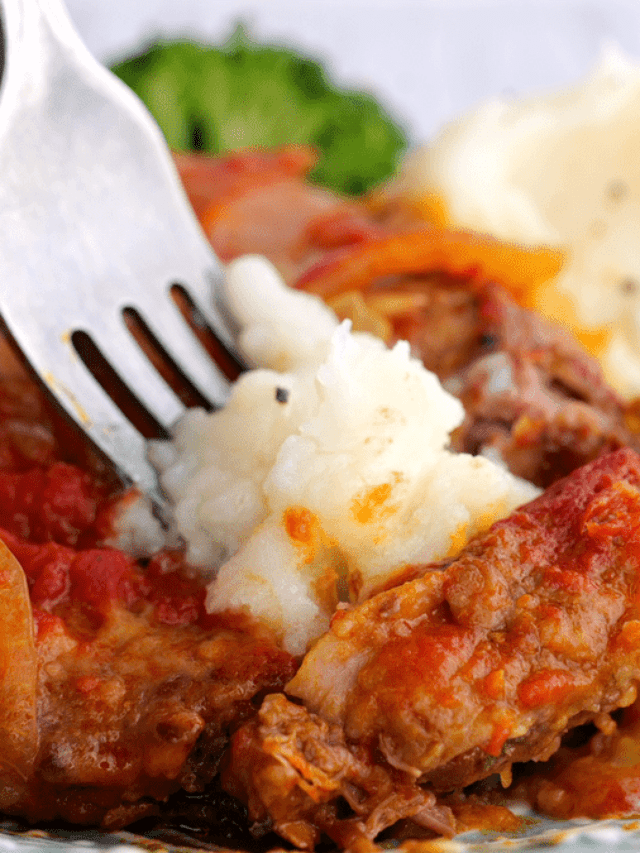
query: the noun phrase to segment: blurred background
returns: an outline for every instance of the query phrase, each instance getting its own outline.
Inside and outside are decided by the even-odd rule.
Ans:
[[[224,41],[241,21],[258,40],[297,45],[313,57],[323,59],[333,76],[344,85],[366,89],[376,94],[396,118],[403,123],[413,140],[427,140],[439,125],[484,98],[496,94],[532,92],[576,80],[595,63],[606,41],[614,42],[640,60],[640,1],[600,0],[593,2],[562,0],[346,0],[263,0],[245,3],[234,0],[67,0],[71,16],[92,52],[104,62],[116,62],[160,37],[184,37],[215,42]]]

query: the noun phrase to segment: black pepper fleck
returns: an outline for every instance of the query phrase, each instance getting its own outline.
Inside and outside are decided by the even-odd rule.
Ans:
[[[496,335],[489,333],[483,333],[480,337],[479,343],[481,347],[486,348],[486,349],[495,347],[498,343],[498,338]]]
[[[275,397],[276,401],[283,404],[288,402],[289,396],[290,393],[288,389],[280,387],[276,387]]]

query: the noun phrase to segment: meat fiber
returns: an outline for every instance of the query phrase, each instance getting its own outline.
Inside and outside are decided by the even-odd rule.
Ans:
[[[287,827],[298,820],[307,827],[307,847],[318,827],[337,838],[336,811],[327,822],[327,804],[344,797],[352,808],[345,820],[356,821],[361,834],[369,837],[407,814],[406,806],[387,809],[385,820],[370,821],[381,800],[357,778],[382,771],[406,792],[448,792],[498,772],[507,783],[514,762],[548,759],[559,747],[562,734],[575,725],[605,718],[607,714],[634,701],[640,676],[640,602],[637,594],[640,578],[640,457],[632,450],[622,450],[596,460],[548,489],[546,493],[471,542],[458,558],[447,565],[414,567],[415,579],[336,614],[331,629],[308,654],[286,691],[305,706],[272,715],[273,698],[250,728],[237,733],[228,784],[248,800],[252,816],[294,841]],[[292,714],[298,731],[316,733],[291,737]],[[351,769],[355,761],[367,767],[354,774]],[[261,772],[275,762],[280,772]],[[298,825],[294,842],[299,844],[303,834]],[[423,802],[433,816],[434,800]]]

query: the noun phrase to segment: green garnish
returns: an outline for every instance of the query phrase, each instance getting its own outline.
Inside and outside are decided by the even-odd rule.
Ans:
[[[293,143],[314,145],[321,158],[311,177],[317,183],[348,194],[363,193],[393,173],[399,156],[406,146],[406,137],[400,128],[371,96],[362,92],[340,90],[329,78],[321,65],[286,48],[256,45],[240,27],[227,43],[218,48],[185,41],[159,42],[141,54],[114,66],[113,71],[137,93],[157,120],[170,146],[178,151],[199,150],[215,154],[243,148],[276,146]]]

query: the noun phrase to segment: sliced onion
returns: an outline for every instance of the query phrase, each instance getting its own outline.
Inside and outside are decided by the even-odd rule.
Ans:
[[[531,249],[468,232],[457,231],[425,225],[417,229],[368,239],[326,255],[319,263],[308,270],[295,286],[328,299],[350,290],[366,290],[378,279],[391,275],[413,275],[434,272],[443,272],[453,276],[500,283],[521,299],[533,287],[557,274],[562,266],[563,254],[550,248]]]
[[[25,574],[21,566],[5,545],[0,541],[0,738],[2,745],[0,752],[0,772],[3,782],[0,788],[0,810],[6,809],[19,799],[23,787],[33,768],[38,748],[37,705],[37,664],[32,613]]]

